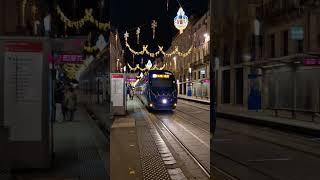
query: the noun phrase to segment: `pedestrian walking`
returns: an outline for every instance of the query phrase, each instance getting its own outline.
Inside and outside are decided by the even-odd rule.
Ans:
[[[65,97],[65,105],[67,109],[69,121],[73,121],[74,118],[74,114],[77,108],[77,95],[75,93],[73,88],[71,86],[68,90],[68,91]]]

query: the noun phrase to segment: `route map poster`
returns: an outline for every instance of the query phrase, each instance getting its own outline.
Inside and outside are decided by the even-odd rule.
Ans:
[[[119,107],[120,106],[124,106],[124,75],[122,74],[112,74],[111,77],[111,101],[113,102],[113,106]]]
[[[41,141],[42,135],[41,127],[42,125],[41,113],[42,107],[42,72],[43,58],[42,51],[43,47],[41,42],[17,42],[5,42],[4,45],[5,49],[4,56],[4,79],[6,83],[4,85],[4,125],[10,128],[10,132],[9,139],[12,141]]]

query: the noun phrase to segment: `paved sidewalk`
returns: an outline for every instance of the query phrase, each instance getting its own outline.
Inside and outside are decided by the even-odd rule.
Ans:
[[[145,118],[146,118],[144,113],[141,109],[137,99],[128,101],[128,116],[116,116],[110,132],[110,153],[111,179],[127,180],[146,179],[154,180],[161,179],[166,180],[170,179],[169,171],[167,170],[165,162],[162,158],[158,148],[157,142],[152,133],[152,129]]]
[[[106,164],[105,160],[106,156],[105,150],[106,146],[105,137],[95,124],[93,120],[89,117],[84,108],[80,107],[75,114],[75,120],[71,122],[62,122],[61,116],[57,113],[57,118],[58,122],[54,123],[54,150],[55,156],[52,169],[50,169],[39,172],[35,171],[31,172],[20,173],[16,176],[18,180],[38,180],[42,179],[63,180],[61,179],[70,180],[105,180],[107,177]]]
[[[220,118],[230,119],[248,123],[256,124],[265,126],[275,128],[282,130],[288,130],[309,135],[314,136],[320,137],[320,119],[315,117],[314,121],[311,120],[311,116],[303,115],[301,114],[297,116],[297,119],[290,118],[290,114],[283,112],[282,114],[278,114],[282,117],[274,117],[273,111],[267,110],[262,110],[257,112],[255,111],[248,111],[247,109],[240,106],[232,105],[221,105],[217,107],[217,117]],[[197,106],[198,100],[196,99],[191,99],[191,98],[183,102],[186,103],[190,103],[203,109],[210,110],[210,106],[208,105],[198,104]],[[184,100],[184,98],[180,98]]]

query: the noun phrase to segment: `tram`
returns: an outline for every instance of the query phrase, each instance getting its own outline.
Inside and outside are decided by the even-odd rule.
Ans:
[[[173,73],[169,71],[165,70],[151,70],[146,73],[144,77],[140,79],[136,85],[135,92],[142,102],[148,109],[153,110],[172,110],[176,108],[177,104],[177,83]]]

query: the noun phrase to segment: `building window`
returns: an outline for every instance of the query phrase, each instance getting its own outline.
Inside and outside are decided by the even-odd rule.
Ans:
[[[201,71],[198,71],[198,79],[201,79]]]
[[[241,51],[240,40],[236,40],[235,55],[234,54],[235,60],[235,64],[240,64],[241,62]]]
[[[270,37],[270,56],[271,58],[275,57],[275,34],[271,34]]]
[[[284,31],[283,32],[283,56],[287,56],[288,54],[288,39],[289,41],[288,36],[288,30]]]
[[[230,56],[228,47],[225,45],[224,50],[223,67],[224,66],[229,66],[230,64]]]
[[[251,37],[251,42],[250,46],[251,50],[251,61],[257,60],[256,59],[256,37],[257,36],[253,35]]]
[[[222,98],[222,102],[225,104],[229,104],[230,102],[230,70],[225,70],[224,72],[223,70],[222,85],[222,94],[223,92]]]
[[[297,52],[299,53],[303,53],[304,45],[303,46],[304,41],[302,40],[298,40],[297,43]]]
[[[243,76],[243,68],[240,68],[236,69],[236,81],[235,86],[236,86],[235,90],[236,104],[243,104],[243,94],[244,90],[242,89],[244,89]]]

